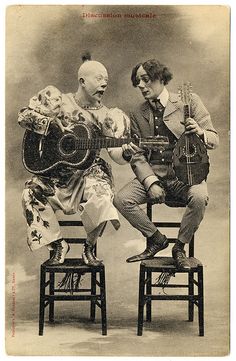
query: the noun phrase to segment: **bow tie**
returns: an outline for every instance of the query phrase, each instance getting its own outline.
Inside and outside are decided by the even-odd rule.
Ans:
[[[152,105],[153,105],[154,109],[161,111],[165,108],[164,107],[161,103],[159,99],[155,99],[151,101]]]

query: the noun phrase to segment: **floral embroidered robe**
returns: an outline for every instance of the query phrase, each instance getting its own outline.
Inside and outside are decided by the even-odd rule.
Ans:
[[[94,243],[104,228],[107,221],[111,221],[115,229],[119,229],[119,220],[117,211],[113,204],[113,183],[110,165],[101,158],[98,151],[97,156],[92,165],[87,170],[78,170],[67,166],[54,172],[50,178],[46,177],[33,175],[26,183],[22,198],[23,209],[27,222],[27,243],[32,251],[49,244],[54,241],[63,238],[55,212],[60,209],[66,214],[74,214],[80,211],[80,216],[87,234],[87,238]],[[63,94],[56,88],[52,86],[48,86],[31,99],[28,107],[22,109],[19,113],[18,122],[24,128],[46,136],[54,126],[62,128],[68,127],[72,128],[81,119],[92,125],[105,136],[111,136],[117,138],[128,137],[130,133],[130,125],[129,118],[118,108],[109,109],[103,105],[100,109],[90,110],[81,108],[76,102],[73,93]],[[119,164],[128,163],[122,158],[122,148],[107,149],[110,157]]]

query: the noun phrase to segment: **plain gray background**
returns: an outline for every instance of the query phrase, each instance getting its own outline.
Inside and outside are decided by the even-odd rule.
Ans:
[[[47,256],[46,249],[33,253],[27,249],[25,226],[21,208],[21,194],[25,180],[30,176],[23,168],[21,157],[21,145],[24,132],[17,124],[17,113],[21,107],[27,106],[30,97],[49,84],[57,86],[62,92],[77,91],[77,70],[81,63],[81,54],[89,49],[94,59],[103,63],[109,71],[109,85],[103,101],[107,106],[120,108],[127,112],[143,99],[137,90],[132,87],[130,79],[131,68],[139,62],[155,57],[170,67],[175,77],[168,86],[169,91],[176,91],[184,79],[192,82],[194,92],[199,94],[212,116],[213,123],[220,135],[220,145],[217,150],[210,152],[211,168],[208,180],[210,200],[204,220],[196,236],[196,255],[205,265],[206,335],[199,346],[196,323],[187,333],[186,325],[178,322],[171,326],[171,321],[185,318],[186,305],[175,306],[171,303],[162,306],[164,315],[157,332],[162,332],[167,324],[166,339],[169,347],[167,351],[156,348],[155,338],[149,338],[154,348],[147,341],[140,349],[136,343],[143,342],[143,338],[134,339],[135,346],[130,348],[130,339],[122,335],[114,340],[122,347],[116,348],[111,342],[97,348],[88,343],[80,354],[95,355],[145,355],[183,355],[182,344],[186,355],[220,355],[228,353],[229,263],[229,9],[223,6],[38,6],[15,6],[7,9],[6,100],[6,221],[7,319],[7,343],[9,352],[19,354],[58,354],[50,345],[44,349],[29,341],[31,336],[37,336],[39,265]],[[99,243],[99,254],[106,264],[108,317],[114,329],[132,325],[134,338],[137,312],[138,265],[125,264],[125,258],[143,249],[145,245],[141,236],[121,217],[122,226],[117,233],[109,225]],[[116,186],[119,190],[133,175],[128,166],[119,166],[111,161]],[[11,318],[10,313],[12,298],[11,289],[13,272],[16,276],[16,336],[11,339]],[[181,210],[172,210],[163,206],[154,208],[156,217],[177,219],[183,214]],[[76,318],[78,313],[72,304],[58,307],[58,318]],[[97,19],[81,18],[83,13],[105,13],[122,14],[122,18]],[[123,19],[125,14],[151,13],[156,15],[155,19]],[[168,341],[175,333],[181,334],[180,348]],[[186,348],[185,337],[195,332],[193,342]],[[82,317],[87,318],[87,308],[82,304],[81,309]],[[28,340],[30,345],[25,349],[22,345]],[[171,254],[169,247],[165,254]]]

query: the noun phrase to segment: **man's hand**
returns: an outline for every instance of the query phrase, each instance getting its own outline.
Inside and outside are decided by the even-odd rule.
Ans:
[[[155,183],[153,183],[150,188],[149,187],[148,193],[150,200],[154,203],[164,203],[165,201],[165,194],[166,196],[164,189],[157,184]]]
[[[122,147],[123,153],[125,157],[130,157],[140,151],[141,151],[141,148],[140,148],[133,143],[132,142],[128,144],[123,144]]]
[[[66,126],[65,127],[62,123],[61,119],[60,119],[56,117],[54,119],[55,124],[57,124],[57,125],[63,133],[67,131],[68,132],[72,133],[73,132],[74,124],[70,123],[70,124]]]
[[[199,137],[203,137],[204,133],[204,131],[203,130],[193,118],[187,118],[184,124],[185,126],[185,134],[194,134],[194,133],[198,135]]]

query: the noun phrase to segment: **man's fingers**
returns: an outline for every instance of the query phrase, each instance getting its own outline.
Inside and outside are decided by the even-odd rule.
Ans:
[[[187,126],[186,125],[186,130],[196,129],[197,128],[196,124],[191,124]]]
[[[140,149],[138,146],[131,142],[129,145],[131,146],[132,150],[136,152],[141,150]]]

